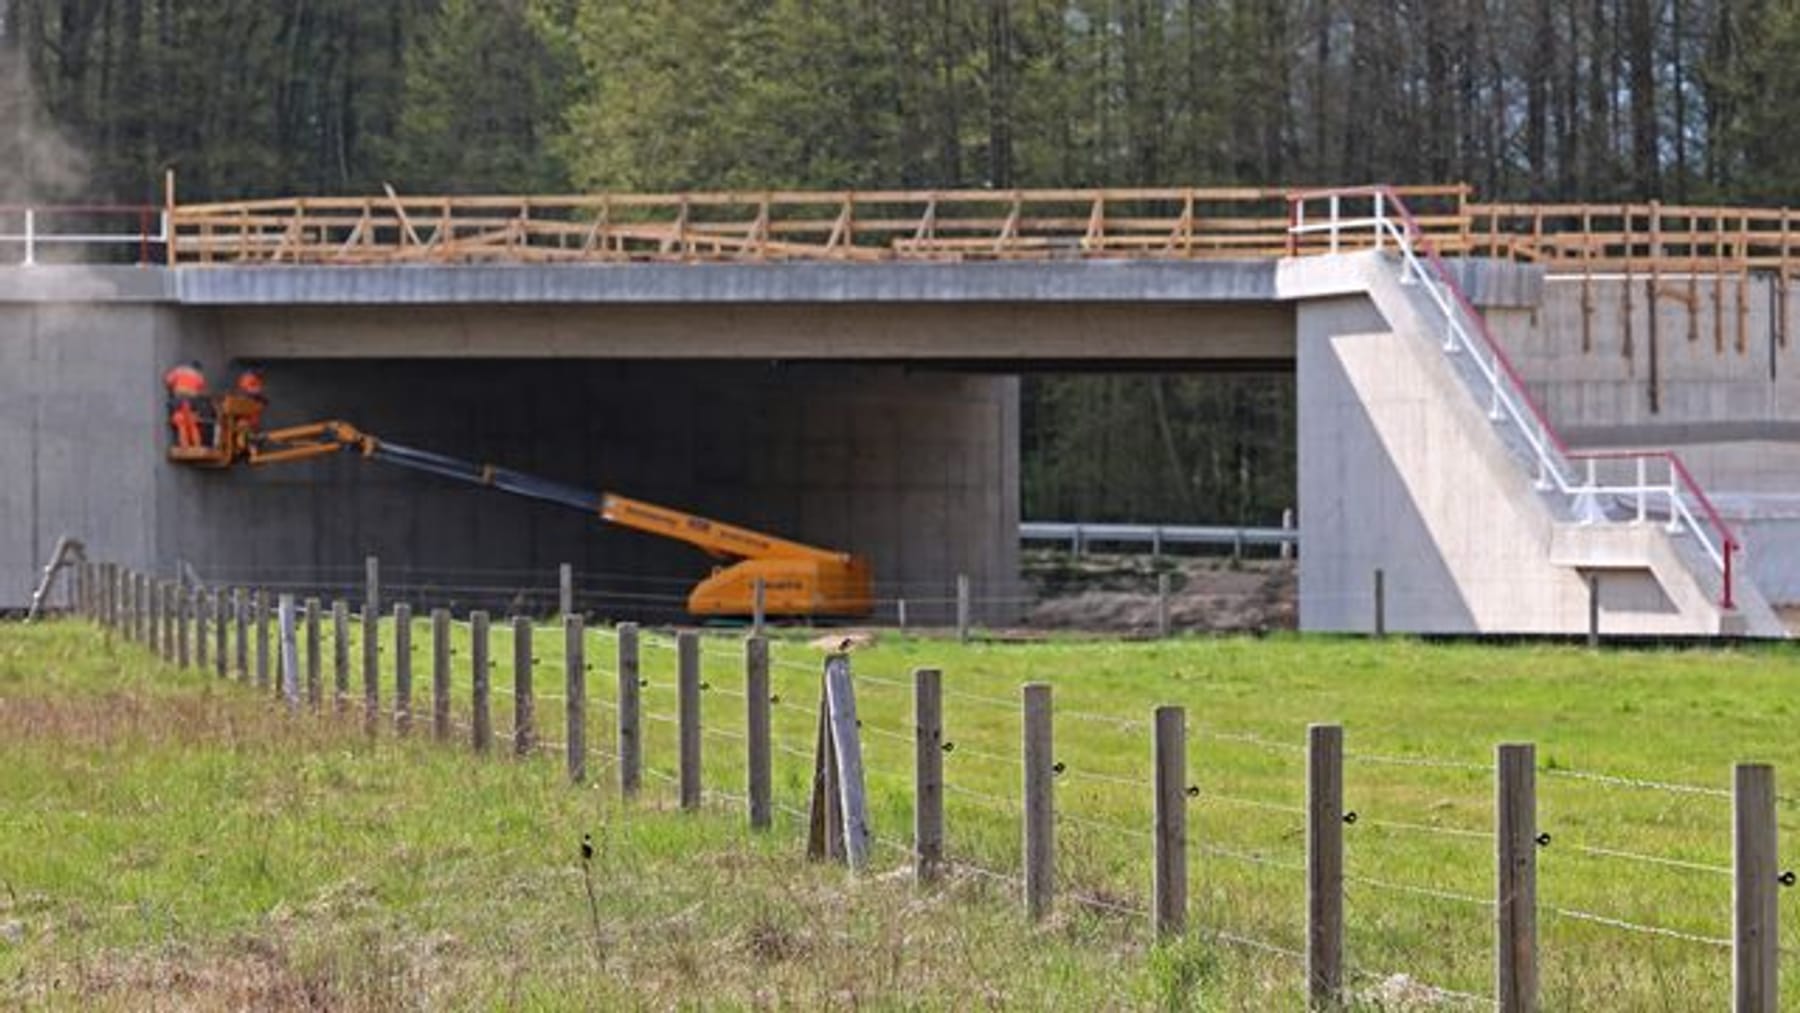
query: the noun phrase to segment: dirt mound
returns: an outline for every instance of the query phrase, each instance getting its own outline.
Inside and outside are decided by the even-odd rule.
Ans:
[[[1046,629],[1093,630],[1147,635],[1156,631],[1158,606],[1157,583],[1159,574],[1167,573],[1170,585],[1169,612],[1173,631],[1235,632],[1292,629],[1296,626],[1297,598],[1296,564],[1290,560],[1232,560],[1135,556],[1035,554],[1026,559],[1025,574],[1036,590],[1040,601],[1023,616],[1023,625]]]

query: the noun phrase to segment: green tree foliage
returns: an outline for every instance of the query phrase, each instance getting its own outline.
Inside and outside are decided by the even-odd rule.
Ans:
[[[550,140],[559,131],[574,68],[566,40],[553,30],[558,23],[554,7],[532,12],[524,0],[445,0],[406,49],[403,97],[396,135],[382,153],[389,172],[412,188],[446,192],[544,192],[565,185],[561,162],[549,154]]]

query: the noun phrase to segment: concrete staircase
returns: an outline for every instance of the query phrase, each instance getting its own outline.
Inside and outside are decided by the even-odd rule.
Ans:
[[[1444,311],[1445,283],[1414,273],[1391,249],[1284,260],[1278,275],[1279,295],[1296,303],[1301,444],[1301,623],[1307,629],[1367,630],[1372,618],[1370,573],[1383,571],[1387,628],[1423,632],[1575,634],[1588,629],[1589,576],[1598,576],[1602,630],[1619,634],[1785,636],[1785,629],[1740,568],[1732,587],[1733,608],[1724,608],[1724,575],[1696,532],[1669,523],[1670,508],[1639,513],[1602,502],[1605,496],[1573,495],[1545,477],[1547,466],[1578,474],[1577,464],[1539,452],[1553,440],[1526,429],[1539,423],[1496,398],[1493,368],[1484,370],[1468,346],[1455,346]]]

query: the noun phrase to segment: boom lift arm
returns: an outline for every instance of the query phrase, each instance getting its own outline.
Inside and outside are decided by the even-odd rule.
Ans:
[[[219,400],[218,413],[220,432],[215,447],[169,451],[172,461],[221,469],[239,461],[259,467],[352,451],[364,458],[580,510],[621,526],[687,543],[730,565],[718,566],[689,593],[688,611],[700,616],[746,616],[752,614],[756,581],[762,580],[766,613],[773,616],[863,616],[873,608],[868,563],[856,555],[815,547],[608,492],[595,491],[497,466],[472,462],[384,441],[343,421],[329,420],[260,432],[250,431],[240,423],[242,416],[229,395]]]

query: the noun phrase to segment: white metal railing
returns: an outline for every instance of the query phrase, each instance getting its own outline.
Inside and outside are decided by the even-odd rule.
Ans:
[[[152,262],[152,247],[167,248],[168,220],[165,210],[150,205],[58,205],[24,206],[0,205],[0,248],[19,250],[18,266],[37,266],[43,253],[54,248],[80,248],[97,251],[136,248],[135,262],[143,266]]]
[[[1468,356],[1478,372],[1492,421],[1513,426],[1528,446],[1534,462],[1537,488],[1561,494],[1579,523],[1611,522],[1605,506],[1622,503],[1631,514],[1630,523],[1647,523],[1653,516],[1665,520],[1670,534],[1691,532],[1722,576],[1721,607],[1733,608],[1733,556],[1742,546],[1676,455],[1667,451],[1573,452],[1564,444],[1475,309],[1401,199],[1389,187],[1366,187],[1291,194],[1290,230],[1295,237],[1325,234],[1329,253],[1341,252],[1345,247],[1397,251],[1403,284],[1420,287],[1440,314],[1445,354]],[[1324,218],[1308,220],[1307,207],[1323,203]],[[1346,216],[1346,203],[1365,213]]]

